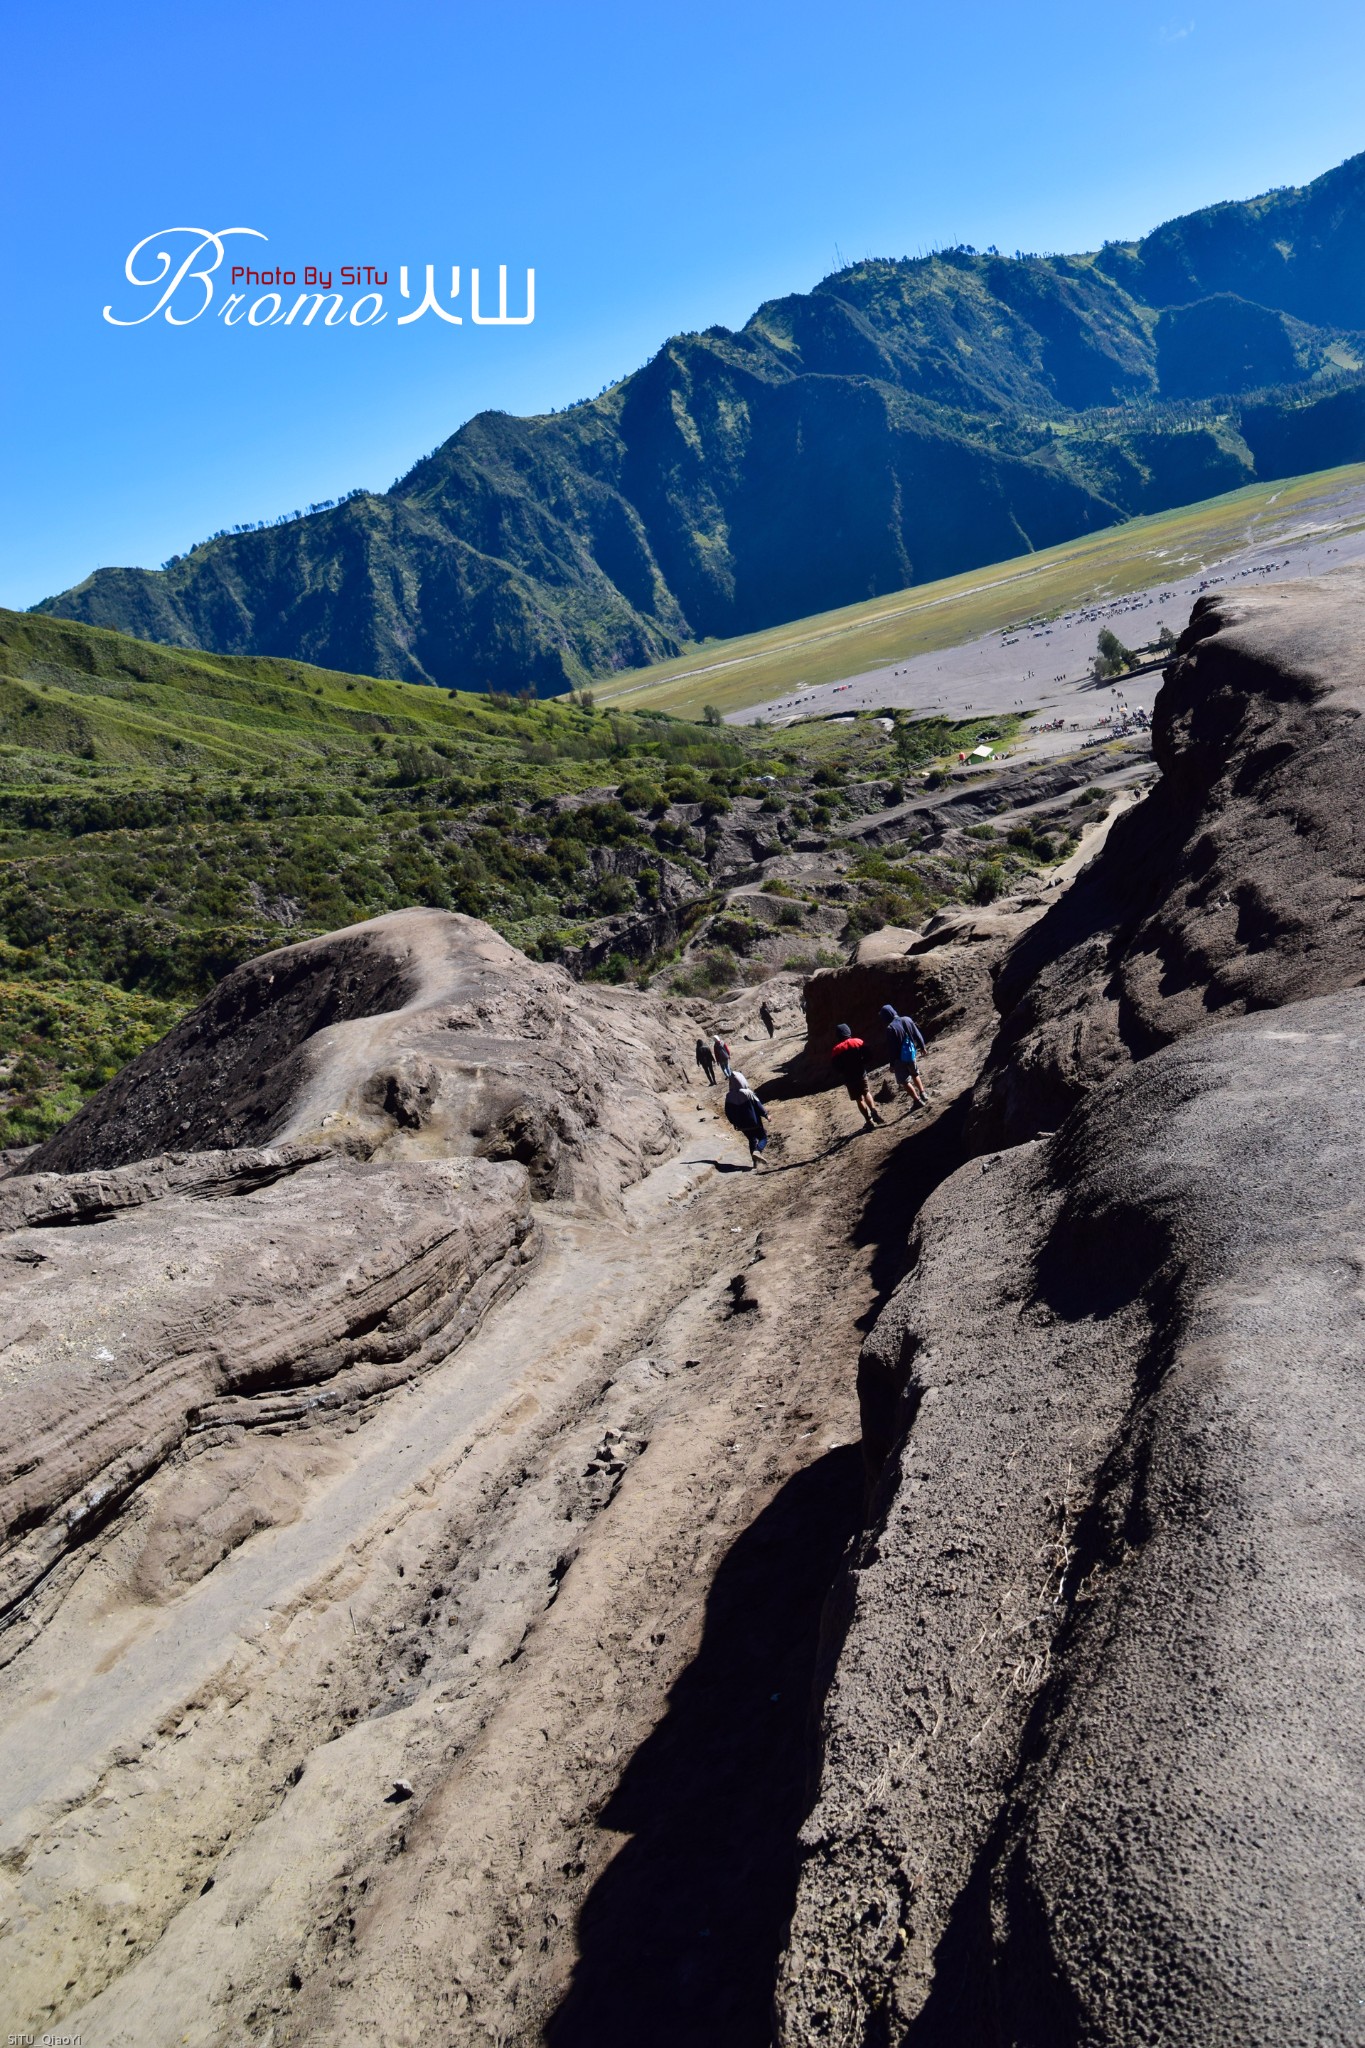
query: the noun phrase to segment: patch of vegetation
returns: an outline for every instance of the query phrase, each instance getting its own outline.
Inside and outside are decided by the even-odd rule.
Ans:
[[[968,899],[976,905],[985,906],[993,902],[1005,892],[1006,876],[1003,868],[998,862],[987,862],[977,869],[968,888]]]
[[[19,1146],[40,1142],[67,1122],[88,1095],[106,1083],[130,1060],[168,1031],[186,1007],[84,979],[33,980],[22,971],[32,963],[13,947],[0,947],[0,1145]]]
[[[1050,865],[1064,860],[1074,851],[1079,842],[1076,830],[1061,811],[1023,821],[1011,829],[1007,836],[1008,845],[1033,864]]]
[[[678,995],[703,997],[721,993],[736,985],[739,979],[739,966],[734,954],[722,947],[704,949],[694,956],[685,967],[679,968],[673,976],[671,986]]]
[[[1103,681],[1126,673],[1136,662],[1137,656],[1119,640],[1118,636],[1108,628],[1102,628],[1098,634],[1097,651],[1092,660],[1092,674],[1095,680]]]
[[[0,613],[0,946],[0,969],[16,989],[0,1010],[0,1144],[25,1144],[66,1119],[85,1096],[245,958],[411,903],[482,917],[533,956],[572,961],[591,940],[606,980],[658,969],[604,921],[641,918],[695,890],[683,927],[699,929],[702,958],[677,970],[705,994],[761,970],[771,926],[729,909],[704,924],[711,886],[709,866],[736,816],[782,841],[811,821],[853,814],[894,765],[893,739],[872,721],[815,722],[777,732],[693,724],[655,713],[595,709],[588,699],[537,700],[529,693],[459,694],[265,659],[218,657],[162,647],[41,615]],[[900,923],[956,886],[922,864],[874,857],[858,879],[860,913]],[[973,744],[979,721],[917,732],[902,721],[917,758]],[[795,929],[804,914],[791,885],[773,881],[781,921]]]

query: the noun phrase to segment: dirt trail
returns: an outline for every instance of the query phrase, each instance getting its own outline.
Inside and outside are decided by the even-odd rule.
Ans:
[[[777,1102],[770,1165],[750,1175],[712,1092],[669,1105],[692,1137],[630,1195],[624,1224],[543,1206],[543,1250],[525,1283],[450,1360],[346,1433],[289,1429],[266,1446],[279,1480],[275,1517],[189,1590],[157,1588],[146,1558],[207,1478],[231,1488],[243,1459],[261,1465],[261,1432],[169,1468],[72,1566],[45,1632],[0,1676],[0,1960],[16,2024],[63,2027],[90,2044],[507,2041],[765,2041],[773,1964],[790,1905],[821,1605],[861,1504],[854,1372],[862,1324],[899,1274],[909,1215],[955,1158],[955,1103],[981,1051],[967,1036],[935,1049],[935,1120],[907,1116],[867,1135],[841,1095]],[[744,1044],[745,1070],[759,1080],[797,1046]]]

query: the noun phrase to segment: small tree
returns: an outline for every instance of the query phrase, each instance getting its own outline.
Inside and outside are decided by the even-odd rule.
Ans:
[[[1169,626],[1163,624],[1158,634],[1158,645],[1163,651],[1174,649],[1177,644],[1177,638]]]
[[[723,716],[719,707],[714,704],[707,704],[703,709],[703,721],[706,726],[714,728],[720,727],[723,723]]]
[[[1135,657],[1109,628],[1101,628],[1097,641],[1099,668],[1098,675],[1101,680],[1124,673],[1133,663]]]

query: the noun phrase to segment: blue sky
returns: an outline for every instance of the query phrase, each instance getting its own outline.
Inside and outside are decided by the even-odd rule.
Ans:
[[[809,287],[844,260],[914,252],[958,240],[1004,249],[1086,249],[1208,202],[1304,181],[1365,146],[1365,7],[1334,0],[1299,9],[1252,0],[925,5],[869,0],[689,0],[685,7],[600,0],[367,0],[121,0],[6,0],[3,263],[3,500],[0,504],[0,602],[23,607],[108,563],[153,565],[219,527],[275,515],[360,485],[380,490],[478,409],[538,412],[588,395],[643,362],[671,331],[742,322],[764,298]],[[145,312],[121,270],[135,241],[180,225],[261,229],[266,261],[387,266],[389,319],[373,328],[228,328],[212,313],[187,327],[106,325],[100,311]],[[396,266],[430,263],[495,268],[537,269],[537,318],[524,329],[397,323]]]

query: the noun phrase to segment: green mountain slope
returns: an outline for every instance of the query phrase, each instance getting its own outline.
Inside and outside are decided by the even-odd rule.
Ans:
[[[725,870],[729,813],[780,842],[868,804],[870,785],[978,738],[986,720],[954,728],[926,720],[896,746],[873,720],[769,736],[559,702],[457,694],[258,657],[221,657],[148,644],[77,623],[0,610],[0,1147],[43,1137],[234,965],[267,949],[413,903],[484,916],[519,946],[550,959],[594,942],[614,975],[673,946],[717,907],[712,874]],[[960,886],[962,876],[929,870],[901,883],[920,905]],[[880,870],[866,879],[882,919],[905,907]]]
[[[596,400],[544,418],[480,414],[391,488],[291,522],[203,543],[162,571],[104,569],[37,609],[184,647],[266,655],[465,689],[529,685],[542,694],[667,657],[707,637],[745,633],[1067,540],[1118,521],[1269,479],[1365,457],[1365,154],[1302,189],[1209,209],[1088,257],[1007,257],[958,249],[915,261],[865,262],[758,310],[742,330],[676,336],[643,368]]]

